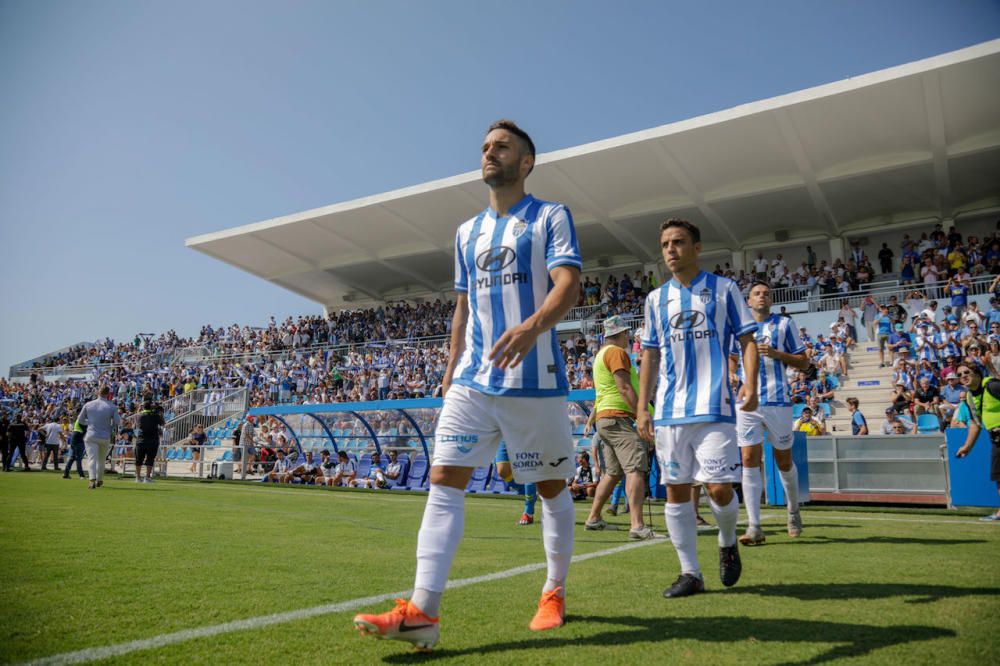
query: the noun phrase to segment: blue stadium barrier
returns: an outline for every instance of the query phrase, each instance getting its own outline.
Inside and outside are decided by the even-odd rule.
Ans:
[[[958,449],[964,445],[968,430],[964,428],[948,428],[945,432],[946,438],[948,470],[950,494],[949,501],[951,506],[991,507],[996,508],[1000,507],[1000,498],[996,482],[989,480],[992,446],[989,436],[986,432],[981,432],[968,456],[960,459],[955,456]]]
[[[798,476],[800,504],[810,501],[810,490],[808,470],[807,435],[803,432],[797,430],[793,435],[792,457]],[[770,445],[764,447],[764,467],[766,478],[766,495],[768,504],[778,506],[786,505],[785,493],[780,478],[780,473]],[[765,444],[769,444],[769,440],[765,435]]]
[[[805,403],[798,403],[793,405],[793,418],[798,418],[801,416],[802,412],[805,407]]]

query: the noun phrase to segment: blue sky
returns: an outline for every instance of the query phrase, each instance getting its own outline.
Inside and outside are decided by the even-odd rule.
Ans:
[[[962,48],[1000,36],[1000,3],[994,1],[680,2],[451,1],[199,2],[0,0],[0,312],[0,371],[19,361],[77,341],[175,329],[182,335],[196,334],[201,323],[259,323],[274,316],[320,311],[317,305],[184,247],[187,237],[476,169],[482,130],[497,117],[512,117],[531,132],[541,152],[634,131]]]

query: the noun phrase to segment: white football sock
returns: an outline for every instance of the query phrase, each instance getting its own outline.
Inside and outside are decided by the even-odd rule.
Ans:
[[[701,574],[697,558],[697,528],[694,507],[691,501],[679,503],[666,503],[664,509],[667,529],[678,556],[682,574],[691,574],[700,578]]]
[[[441,596],[445,588],[453,559],[464,530],[464,491],[447,486],[431,484],[418,537],[417,552],[417,568],[414,586],[414,594],[411,600],[421,611],[432,617],[438,614]]]
[[[736,527],[739,516],[739,505],[737,496],[734,492],[728,505],[719,507],[709,496],[709,503],[716,520],[719,532],[718,537],[719,547],[728,547],[734,545],[736,541]]]
[[[779,470],[780,478],[786,497],[787,507],[790,512],[797,512],[799,509],[799,490],[797,469],[793,461],[790,470],[786,471]]]
[[[744,466],[742,476],[743,494],[750,527],[760,528],[761,501],[761,495],[763,488],[763,481],[760,467],[756,467],[752,468]]]
[[[547,579],[542,592],[548,592],[561,586],[565,593],[565,582],[573,552],[574,543],[575,511],[572,499],[567,487],[553,499],[542,498],[542,526],[543,540],[547,561]]]

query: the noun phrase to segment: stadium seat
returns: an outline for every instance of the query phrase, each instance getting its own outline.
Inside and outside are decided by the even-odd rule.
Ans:
[[[183,460],[188,461],[192,460],[193,458],[193,451],[190,449],[185,452],[184,451]]]
[[[488,467],[479,467],[475,468],[466,489],[466,492],[473,493],[485,493],[487,490],[492,469],[492,465]]]
[[[936,415],[926,413],[920,415],[917,419],[917,427],[918,433],[932,433],[940,431],[940,423]]]
[[[839,378],[833,375],[829,375],[827,378],[829,382],[831,387],[835,390],[840,387],[840,383]]]
[[[798,403],[793,405],[793,418],[800,418],[805,407],[805,403]]]
[[[407,490],[416,490],[422,487],[422,480],[427,470],[427,461],[424,456],[418,455],[413,462],[408,472],[405,484],[395,486],[394,489]]]

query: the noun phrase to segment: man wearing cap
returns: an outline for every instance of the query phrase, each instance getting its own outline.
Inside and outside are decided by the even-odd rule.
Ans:
[[[596,398],[593,412],[598,434],[604,442],[604,473],[596,489],[590,514],[584,526],[587,530],[599,530],[607,526],[600,515],[611,493],[624,474],[626,478],[626,492],[629,504],[633,509],[630,513],[631,528],[629,534],[629,539],[640,540],[651,538],[654,534],[649,526],[644,525],[641,507],[646,490],[646,479],[649,469],[647,446],[635,429],[639,378],[626,350],[629,344],[631,331],[619,315],[604,320],[604,345],[594,358],[593,371]]]
[[[800,418],[793,423],[792,430],[805,432],[808,435],[816,436],[825,434],[825,426],[818,420],[814,416],[813,410],[807,406],[802,411]]]
[[[896,354],[901,354],[905,349],[908,354],[911,343],[909,337],[904,331],[904,327],[902,323],[896,323],[894,326],[894,331],[889,337],[888,342],[888,346],[891,356],[890,364],[897,358]]]
[[[958,381],[959,377],[953,372],[947,372],[945,375],[946,384],[941,390],[941,397],[940,410],[942,418],[948,420],[964,401],[965,390]]]
[[[906,431],[906,434],[917,434],[917,426],[908,419],[901,417],[894,408],[890,407],[885,410],[886,419],[880,424],[880,434],[885,435],[900,434],[895,432],[897,425],[901,423]]]

